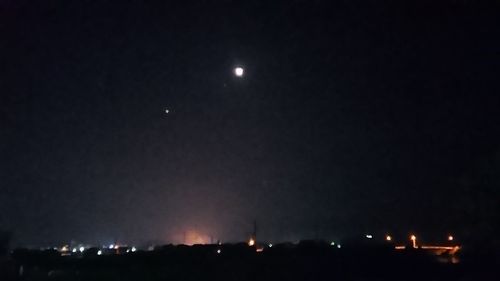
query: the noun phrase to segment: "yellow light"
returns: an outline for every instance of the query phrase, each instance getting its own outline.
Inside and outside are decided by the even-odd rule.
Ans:
[[[251,238],[248,243],[249,246],[254,246],[255,244],[255,240],[252,238]]]
[[[448,241],[453,241],[454,239],[455,238],[451,235],[448,236]]]
[[[386,236],[386,241],[392,241],[392,237],[389,235]]]
[[[417,248],[416,239],[417,239],[415,235],[411,235],[410,238],[412,240],[412,244],[413,248]]]

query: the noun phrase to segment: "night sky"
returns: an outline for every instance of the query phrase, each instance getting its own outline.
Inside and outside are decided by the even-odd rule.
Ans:
[[[140,243],[151,241],[181,243],[186,235],[192,240],[244,241],[252,231],[253,220],[258,220],[259,238],[273,241],[312,238],[332,239],[358,233],[406,233],[413,231],[442,235],[452,232],[466,233],[477,222],[476,205],[486,206],[499,197],[500,171],[500,8],[484,2],[468,1],[165,1],[48,1],[0,1],[0,229],[10,231],[17,245],[56,245],[73,241],[100,244],[113,242]],[[236,66],[245,68],[243,78],[233,75]]]

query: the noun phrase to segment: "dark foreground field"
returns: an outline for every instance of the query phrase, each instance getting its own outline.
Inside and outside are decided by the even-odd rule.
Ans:
[[[61,256],[57,251],[40,251],[18,250],[2,261],[0,280],[222,280],[442,280],[500,280],[498,257],[493,253],[489,255],[466,255],[450,256],[446,254],[437,256],[417,250],[396,251],[391,248],[380,247],[372,248],[338,248],[325,245],[299,245],[298,246],[278,245],[272,248],[267,247],[261,252],[256,252],[255,248],[244,245],[167,246],[151,251],[141,251],[119,255],[97,255],[91,251],[75,256]]]

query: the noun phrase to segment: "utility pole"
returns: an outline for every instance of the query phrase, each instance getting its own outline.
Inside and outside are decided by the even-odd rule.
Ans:
[[[254,220],[253,227],[253,238],[256,242],[257,240],[257,224],[256,220]]]

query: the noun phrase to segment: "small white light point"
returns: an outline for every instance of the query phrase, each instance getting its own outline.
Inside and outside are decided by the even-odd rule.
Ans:
[[[370,234],[368,234],[364,236],[367,237],[365,238],[371,239],[374,237]]]
[[[97,255],[100,255],[98,256],[102,255],[102,250],[98,250]]]
[[[134,252],[136,252],[137,248],[136,250],[136,247],[132,247],[131,251]]]
[[[242,77],[244,74],[244,69],[241,67],[236,67],[234,70],[234,74],[238,77]]]
[[[333,241],[329,244],[332,246],[336,245],[335,244],[335,242]]]
[[[338,243],[337,248],[340,249],[341,247],[340,243],[339,245]]]
[[[274,247],[273,246],[272,242],[271,244],[270,242],[268,246],[270,247],[268,248],[270,248]]]
[[[169,114],[170,112],[170,111],[167,107],[164,112],[166,113],[164,114]]]
[[[221,253],[221,249],[217,249],[217,254],[220,254]]]
[[[85,248],[83,246],[79,248],[80,253],[81,252],[84,252]]]

